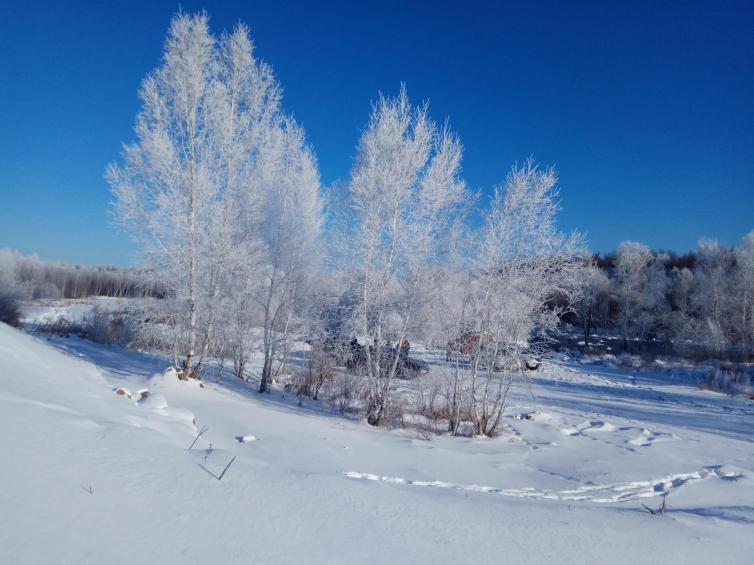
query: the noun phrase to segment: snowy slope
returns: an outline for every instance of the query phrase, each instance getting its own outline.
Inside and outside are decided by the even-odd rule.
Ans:
[[[576,366],[550,368],[558,374],[535,381],[532,393],[521,389],[508,412],[505,435],[495,440],[439,437],[428,443],[405,431],[374,430],[355,421],[325,413],[315,404],[300,407],[277,391],[262,398],[240,382],[198,388],[155,374],[166,367],[159,358],[71,339],[46,342],[0,324],[0,427],[4,432],[0,485],[0,563],[466,563],[476,561],[535,563],[748,563],[754,551],[754,452],[751,403],[687,388],[632,382],[630,373],[599,373]],[[669,514],[651,517],[640,504],[658,505],[663,491],[668,493]],[[199,465],[217,474],[234,455],[236,459],[220,482]],[[208,428],[191,451],[186,450],[200,428]],[[135,402],[141,387],[152,392],[146,402]],[[113,393],[118,386],[133,392],[131,400]]]

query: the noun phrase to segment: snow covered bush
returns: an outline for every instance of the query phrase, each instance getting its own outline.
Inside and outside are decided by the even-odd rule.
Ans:
[[[83,337],[92,341],[99,343],[114,345],[125,347],[131,345],[136,338],[136,323],[132,317],[125,311],[104,311],[96,307],[93,313],[85,317],[82,323]]]
[[[432,430],[436,433],[441,432],[440,423],[450,421],[450,413],[448,399],[441,382],[427,382],[423,380],[417,383],[415,403],[416,412],[427,419],[432,424]]]
[[[62,316],[38,325],[34,328],[35,332],[67,337],[72,335],[98,343],[123,347],[142,345],[137,341],[138,333],[136,329],[137,320],[126,310],[107,310],[96,307],[93,311],[78,319]]]
[[[731,394],[744,394],[754,398],[754,387],[752,382],[754,379],[754,365],[744,364],[723,364],[710,370],[704,378],[700,386],[702,389],[728,393]]]
[[[361,377],[340,371],[336,373],[332,380],[326,381],[325,386],[325,396],[328,403],[337,407],[340,413],[344,414],[349,413],[358,413],[362,410],[363,400],[365,396],[365,388],[363,380]]]
[[[313,346],[305,362],[303,367],[298,368],[295,373],[296,381],[296,390],[299,395],[310,397],[314,400],[318,399],[320,391],[325,383],[331,382],[335,377],[337,370],[337,363],[334,355],[320,346]]]

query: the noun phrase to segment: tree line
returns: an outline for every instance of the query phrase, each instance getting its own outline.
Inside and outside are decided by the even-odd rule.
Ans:
[[[123,297],[146,297],[161,296],[159,289],[145,284],[146,272],[141,268],[110,266],[94,266],[56,261],[44,261],[33,255],[25,255],[9,249],[0,249],[0,292],[7,296],[12,296],[22,300],[29,300],[51,298],[79,299],[94,296]]]
[[[623,242],[615,253],[605,256],[598,256],[583,270],[584,282],[583,296],[577,303],[575,322],[581,325],[585,347],[589,346],[591,337],[595,332],[620,336],[624,350],[639,349],[649,340],[672,346],[667,350],[682,354],[739,355],[745,357],[754,354],[754,230],[744,237],[738,245],[728,246],[709,239],[700,240],[696,251],[679,256],[671,252],[654,251],[637,242]]]
[[[9,249],[0,249],[0,321],[17,326],[20,322],[20,301],[25,300],[52,299],[81,299],[93,296],[102,296],[127,298],[161,297],[164,293],[162,289],[148,281],[148,272],[143,268],[108,266],[93,266],[55,261],[43,261],[34,255],[27,256]]]

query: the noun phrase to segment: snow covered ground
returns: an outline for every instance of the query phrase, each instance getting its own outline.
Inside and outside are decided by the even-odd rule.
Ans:
[[[74,324],[82,322],[86,316],[90,315],[97,311],[109,312],[124,309],[128,303],[132,303],[135,299],[100,297],[92,297],[84,299],[50,299],[30,301],[22,304],[22,323],[29,327],[53,323],[63,320]]]
[[[533,563],[749,563],[754,550],[754,406],[751,402],[669,382],[665,374],[561,362],[538,372],[531,385],[518,387],[507,411],[504,433],[497,439],[435,437],[428,442],[409,430],[374,429],[309,402],[300,407],[295,396],[279,391],[260,397],[250,385],[230,378],[199,388],[162,374],[167,362],[156,356],[99,345],[75,338],[37,338],[0,324],[0,427],[3,431],[0,500],[0,563]],[[658,507],[667,493],[668,514],[653,517],[642,506]],[[187,449],[201,430],[205,430],[191,450]],[[233,458],[222,480],[215,479]]]

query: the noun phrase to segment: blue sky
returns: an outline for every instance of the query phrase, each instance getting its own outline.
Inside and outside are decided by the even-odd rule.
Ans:
[[[208,10],[214,32],[230,28],[239,20],[249,24],[258,54],[273,66],[285,90],[284,108],[303,123],[317,155],[324,184],[348,177],[357,139],[368,118],[370,103],[380,90],[393,95],[404,81],[414,102],[429,99],[432,116],[440,122],[447,117],[465,145],[464,175],[470,186],[489,193],[514,162],[530,156],[559,168],[563,203],[562,228],[586,231],[593,250],[609,251],[624,239],[636,239],[654,247],[686,251],[703,235],[732,244],[754,226],[754,2],[736,2],[372,2],[183,2],[184,11]],[[131,140],[139,82],[159,63],[165,32],[179,2],[0,2],[0,244],[45,258],[94,263],[129,264],[133,248],[127,237],[111,225],[107,212],[110,197],[102,170],[118,156],[122,142]]]

